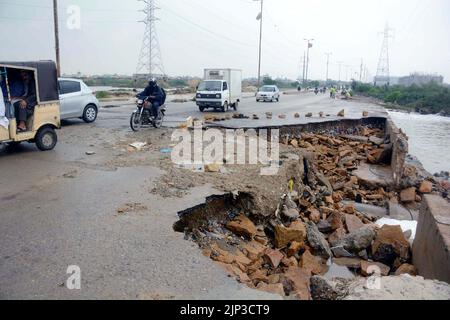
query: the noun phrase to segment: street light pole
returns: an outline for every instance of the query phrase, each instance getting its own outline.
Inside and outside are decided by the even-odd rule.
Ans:
[[[260,1],[261,3],[261,10],[259,15],[258,16],[258,17],[260,21],[260,30],[259,49],[259,53],[258,72],[258,89],[259,89],[261,82],[261,65],[262,47],[262,40],[263,22],[263,6],[264,0],[253,0],[256,1]]]
[[[311,46],[312,48],[312,44],[311,42],[315,40],[313,39],[305,39],[303,40],[307,41],[307,47],[306,70],[306,84],[308,81],[309,63],[310,59],[309,58],[309,53]]]
[[[332,55],[332,54],[330,51],[329,53],[325,53],[326,56],[327,54],[327,61],[326,76],[325,83],[328,83],[329,75],[329,65],[330,55]]]
[[[57,0],[53,0],[54,23],[54,24],[55,44],[56,58],[57,70],[57,74],[59,78],[61,75],[60,55],[59,40],[59,35],[58,16],[58,11]]]

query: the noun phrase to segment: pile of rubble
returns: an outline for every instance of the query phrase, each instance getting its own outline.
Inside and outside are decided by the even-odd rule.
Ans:
[[[355,205],[361,203],[384,207],[390,202],[418,205],[421,200],[420,193],[430,193],[436,188],[431,181],[423,181],[418,191],[413,187],[402,191],[365,185],[353,174],[361,163],[388,164],[392,154],[392,144],[380,128],[363,127],[355,129],[352,135],[335,135],[303,133],[298,137],[286,137],[282,143],[305,150],[303,178],[293,177],[286,181],[286,193],[281,196],[276,211],[270,215],[264,214],[260,216],[228,207],[227,220],[213,219],[190,233],[193,239],[198,242],[205,255],[218,263],[232,276],[249,287],[298,299],[324,298],[322,289],[325,283],[329,288],[332,279],[327,275],[334,265],[346,269],[351,278],[366,277],[376,274],[382,276],[407,274],[416,275],[416,269],[411,263],[410,232],[403,232],[401,227],[385,225],[380,228],[375,223],[378,217],[357,210]],[[325,298],[337,299],[345,296],[345,281],[341,280],[334,285],[333,293]]]

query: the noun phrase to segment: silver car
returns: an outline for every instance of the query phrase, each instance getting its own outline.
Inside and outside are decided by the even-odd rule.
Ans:
[[[273,102],[274,100],[278,102],[279,102],[280,98],[280,91],[277,86],[273,85],[265,85],[259,89],[256,95],[256,100],[257,102],[262,101],[269,101]]]
[[[93,123],[97,118],[99,107],[99,103],[92,91],[83,81],[76,79],[64,78],[60,78],[59,81],[61,119],[63,120],[75,118],[82,118],[87,123]]]

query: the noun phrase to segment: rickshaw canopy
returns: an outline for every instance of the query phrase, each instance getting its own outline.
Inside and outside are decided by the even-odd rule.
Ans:
[[[35,72],[35,79],[38,96],[38,103],[46,103],[58,101],[59,99],[58,81],[56,65],[53,61],[22,62],[0,62],[0,71],[4,68],[10,68],[20,70],[29,70]]]

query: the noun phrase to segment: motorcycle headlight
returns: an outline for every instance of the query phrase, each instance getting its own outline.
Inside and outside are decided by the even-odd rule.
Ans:
[[[142,104],[144,101],[140,99],[136,102],[139,104]]]

